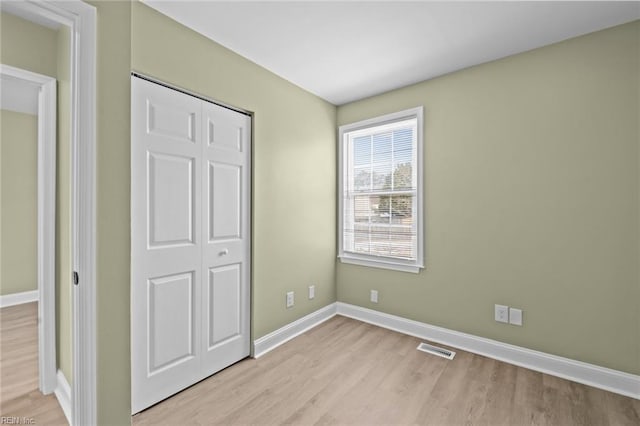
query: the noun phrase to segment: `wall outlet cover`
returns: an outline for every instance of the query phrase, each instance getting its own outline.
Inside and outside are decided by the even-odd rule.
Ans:
[[[371,290],[370,295],[370,301],[374,303],[378,303],[378,291],[376,290]]]
[[[310,285],[308,288],[308,298],[311,299],[309,300],[314,299],[315,295],[315,285]]]
[[[288,308],[293,307],[294,303],[294,293],[292,290],[291,292],[287,292],[286,297],[286,307]]]
[[[500,305],[496,304],[495,307],[494,313],[494,317],[495,321],[505,323],[509,323],[509,307],[505,305]]]
[[[514,325],[521,326],[523,325],[522,309],[510,308],[509,311],[509,323]]]

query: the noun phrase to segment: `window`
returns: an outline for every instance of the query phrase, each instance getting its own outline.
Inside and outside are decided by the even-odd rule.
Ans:
[[[423,266],[422,175],[422,127],[423,107],[413,109],[343,126],[339,129],[340,152],[339,197],[339,257],[342,262],[418,273]]]

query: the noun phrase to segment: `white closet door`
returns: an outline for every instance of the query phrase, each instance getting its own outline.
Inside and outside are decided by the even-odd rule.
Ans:
[[[203,287],[203,365],[207,373],[211,374],[249,355],[249,305],[250,241],[249,237],[250,225],[250,117],[207,102],[203,104],[203,134],[205,139],[203,156],[206,178],[204,183],[203,208],[203,257],[204,264],[203,277],[205,283]]]
[[[250,118],[162,86],[132,76],[132,123],[131,154],[132,176],[131,203],[131,290],[132,412],[136,413],[248,355],[249,351],[249,200]],[[231,144],[226,135],[234,129],[241,136],[242,155],[232,158],[218,152],[217,144]]]

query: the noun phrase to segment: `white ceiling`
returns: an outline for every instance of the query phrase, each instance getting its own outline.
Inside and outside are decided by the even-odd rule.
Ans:
[[[0,109],[1,109],[36,115],[38,114],[38,96],[40,88],[38,84],[28,82],[24,80],[15,78],[5,75],[0,75]]]
[[[368,2],[356,1],[257,1],[189,1],[143,0],[146,4],[297,85],[337,105],[360,99],[458,70],[634,20],[640,19],[640,2],[415,2],[387,1]]]

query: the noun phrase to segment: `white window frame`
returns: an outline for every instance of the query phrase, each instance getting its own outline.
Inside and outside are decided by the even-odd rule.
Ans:
[[[423,152],[423,120],[424,108],[421,106],[345,125],[339,127],[338,144],[338,235],[338,257],[342,263],[381,268],[405,272],[419,273],[424,266],[424,237],[423,172],[424,157]],[[416,209],[415,214],[417,243],[415,260],[407,260],[389,257],[361,254],[344,251],[344,224],[345,207],[344,203],[345,195],[346,174],[349,168],[345,161],[349,161],[348,151],[348,134],[415,118],[417,123],[416,140]]]

